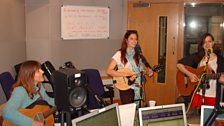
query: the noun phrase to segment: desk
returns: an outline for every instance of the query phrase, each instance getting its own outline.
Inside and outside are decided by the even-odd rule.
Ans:
[[[113,78],[109,76],[101,76],[102,81],[104,85],[113,85]]]

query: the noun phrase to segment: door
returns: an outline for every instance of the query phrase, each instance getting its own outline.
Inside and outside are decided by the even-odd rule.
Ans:
[[[142,1],[138,1],[130,0],[128,3],[128,29],[136,29],[139,34],[139,43],[141,46],[143,54],[151,65],[151,66],[159,64],[163,64],[163,70],[157,74],[150,78],[146,77],[147,80],[145,86],[145,91],[146,101],[152,100],[156,100],[157,105],[170,104],[175,103],[178,93],[176,85],[176,73],[177,69],[176,68],[177,57],[176,50],[177,52],[178,29],[178,20],[179,13],[178,15],[179,3],[150,3],[149,0]]]

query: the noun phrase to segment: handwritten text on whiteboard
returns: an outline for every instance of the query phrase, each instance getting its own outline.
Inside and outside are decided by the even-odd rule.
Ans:
[[[102,39],[109,38],[109,8],[107,7],[97,7],[77,6],[65,5],[67,6],[62,6],[61,11],[61,20],[62,38],[65,39]]]

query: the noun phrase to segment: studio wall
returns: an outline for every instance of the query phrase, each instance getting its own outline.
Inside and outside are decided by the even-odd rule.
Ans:
[[[25,28],[25,1],[23,0],[0,0],[0,59],[1,57],[0,66],[0,73],[7,71],[11,72],[14,77],[15,75],[14,65],[19,63],[25,60],[26,58]],[[0,104],[6,101],[5,96],[0,85]]]
[[[109,63],[111,58],[114,53],[120,46],[122,37],[126,29],[127,17],[127,0],[58,0],[1,0],[0,3],[0,55],[1,59],[0,72],[9,71],[15,76],[14,65],[22,62],[26,60],[37,60],[42,63],[47,60],[50,60],[57,70],[65,61],[71,61],[78,69],[91,68],[95,68],[99,70],[103,76],[105,73],[106,68]],[[62,5],[70,5],[93,6],[106,6],[110,7],[110,35],[109,39],[95,39],[91,40],[87,39],[77,40],[62,40],[61,35],[60,9]],[[5,98],[2,90],[0,86],[0,104],[5,102]]]
[[[104,76],[106,68],[109,63],[111,58],[114,53],[120,46],[121,41],[123,34],[126,29],[126,11],[125,2],[121,0],[59,0],[26,0],[26,17],[25,15],[26,23],[26,49],[27,59],[35,59],[42,62],[49,60],[54,64],[56,68],[60,67],[64,62],[68,61],[72,61],[75,66],[79,69],[90,68],[95,68],[99,70]],[[109,39],[91,39],[69,40],[63,40],[61,37],[61,16],[60,11],[62,5],[69,5],[92,6],[101,6],[110,8],[110,28]]]

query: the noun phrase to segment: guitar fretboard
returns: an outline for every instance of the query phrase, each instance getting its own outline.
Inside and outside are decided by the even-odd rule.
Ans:
[[[207,74],[205,78],[206,80],[213,79],[218,79],[221,75],[223,73],[218,73],[214,74]]]

